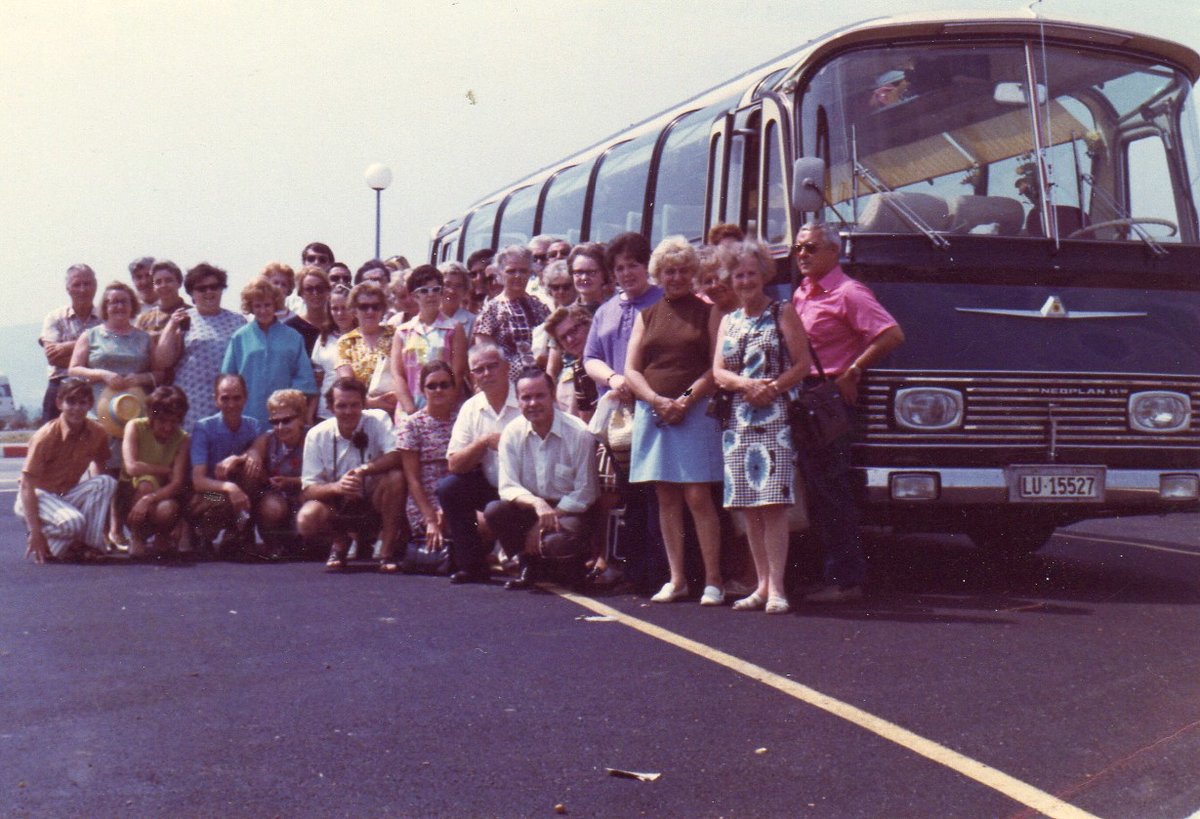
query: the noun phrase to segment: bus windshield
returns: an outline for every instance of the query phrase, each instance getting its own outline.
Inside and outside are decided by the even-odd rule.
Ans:
[[[1189,81],[1179,70],[1132,55],[1032,43],[984,43],[969,46],[924,44],[871,48],[845,53],[824,64],[801,89],[801,152],[823,159],[828,169],[827,198],[862,232],[937,232],[1108,241],[1200,244],[1194,190],[1200,174],[1196,118]]]

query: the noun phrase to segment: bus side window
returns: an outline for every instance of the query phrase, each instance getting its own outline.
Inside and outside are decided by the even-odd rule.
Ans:
[[[592,205],[589,237],[590,241],[604,242],[625,231],[640,231],[650,160],[658,132],[651,131],[631,141],[616,147],[604,156],[597,175]]]
[[[693,242],[702,240],[707,155],[706,148],[713,118],[716,114],[708,109],[692,113],[675,124],[666,139],[658,166],[650,240],[652,247],[669,235],[682,235]]]
[[[764,191],[762,239],[771,245],[786,241],[787,221],[787,210],[786,193],[783,178],[781,137],[775,119],[767,123],[763,140],[765,187]]]
[[[593,163],[591,161],[562,170],[550,179],[544,201],[538,233],[566,238],[573,245],[579,243],[587,185]]]
[[[462,241],[464,258],[476,250],[493,247],[493,232],[498,202],[492,202],[478,208],[475,212],[469,215],[466,225],[464,236]]]
[[[1131,142],[1127,145],[1128,191],[1129,213],[1131,217],[1164,220],[1178,226],[1179,217],[1170,186],[1163,185],[1163,181],[1171,178],[1169,165],[1164,144],[1160,136],[1149,136]],[[1150,235],[1159,240],[1181,241],[1178,230],[1173,231],[1167,226],[1150,223],[1145,223],[1140,226]],[[1131,234],[1124,238],[1136,238]]]
[[[532,237],[535,210],[541,185],[530,185],[511,194],[502,212],[500,220],[500,234],[497,247],[502,248],[514,244],[526,244]]]

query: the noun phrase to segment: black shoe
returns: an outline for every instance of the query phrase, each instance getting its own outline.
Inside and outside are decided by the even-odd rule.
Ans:
[[[460,570],[450,574],[449,579],[452,584],[487,583],[487,577],[478,573]]]
[[[507,590],[519,590],[531,588],[535,582],[531,568],[525,565],[517,577],[507,581],[503,587]]]

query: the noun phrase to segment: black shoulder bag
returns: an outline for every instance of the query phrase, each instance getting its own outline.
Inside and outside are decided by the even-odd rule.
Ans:
[[[819,375],[819,381],[811,385],[801,384],[788,401],[788,421],[792,432],[793,444],[797,450],[815,450],[824,449],[849,432],[853,425],[852,415],[835,382],[827,378],[813,344],[808,340],[808,348]],[[787,348],[778,319],[778,301],[775,306],[776,324],[780,327],[781,373],[790,367]]]

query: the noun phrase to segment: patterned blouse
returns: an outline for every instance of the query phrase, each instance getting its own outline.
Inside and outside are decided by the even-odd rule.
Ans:
[[[392,343],[396,328],[392,326],[381,325],[376,343],[372,349],[367,347],[360,328],[356,328],[342,335],[337,341],[337,356],[338,366],[349,365],[353,371],[353,375],[365,385],[369,385],[373,374],[380,360],[389,360]],[[327,384],[323,389],[328,389]]]
[[[527,295],[514,300],[502,295],[488,302],[475,321],[474,333],[490,336],[501,349],[510,366],[510,379],[515,381],[524,367],[537,364],[532,349],[533,329],[544,322],[550,314],[549,308],[538,299]]]
[[[430,416],[424,408],[405,419],[397,429],[397,450],[417,451],[420,464],[420,480],[427,497],[434,508],[440,510],[436,489],[437,482],[448,473],[447,451],[457,411],[448,420],[439,420]],[[425,523],[418,506],[410,494],[407,503],[406,511],[413,534],[418,537],[425,532]]]

